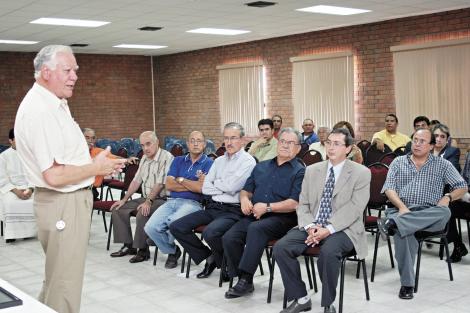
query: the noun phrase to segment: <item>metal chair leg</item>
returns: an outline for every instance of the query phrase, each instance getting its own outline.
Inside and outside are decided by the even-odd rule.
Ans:
[[[182,261],[181,268],[180,272],[183,273],[184,273],[186,260],[186,251],[184,248],[183,252]]]
[[[155,248],[154,253],[153,266],[156,266],[158,252],[158,248],[156,245]]]
[[[267,303],[271,303],[271,299],[273,282],[274,276],[275,264],[275,260],[273,257],[271,260],[271,265],[269,268],[269,276],[270,274],[268,290]]]
[[[444,245],[446,256],[446,261],[448,266],[449,276],[450,281],[453,281],[453,275],[452,268],[449,251],[448,243],[447,238],[446,239],[445,237],[441,239],[444,241]]]
[[[421,253],[423,241],[420,241],[419,243],[417,259],[417,262],[415,274],[415,283],[414,290],[415,294],[418,290],[419,274],[420,269]]]
[[[103,222],[105,230],[106,233],[107,231],[107,227],[106,222],[105,211],[103,211],[102,214]]]
[[[393,253],[391,245],[390,237],[387,238],[387,239],[389,254],[391,263],[391,267],[394,268],[394,264]]]
[[[366,295],[366,300],[369,301],[370,299],[369,289],[368,284],[367,274],[366,267],[365,259],[361,260],[360,263],[362,263],[363,273],[364,284]]]
[[[376,235],[374,247],[374,250],[373,259],[371,273],[371,282],[374,282],[376,265],[378,249],[379,239],[380,234],[378,230],[377,229]]]
[[[107,250],[109,251],[110,246],[110,242],[112,230],[112,213],[111,215],[109,225],[109,229],[107,243]]]
[[[346,258],[343,258],[341,265],[340,276],[340,288],[339,307],[339,313],[342,313],[343,303],[344,288],[344,284],[345,266]]]
[[[310,267],[310,263],[309,263],[311,258],[306,256],[304,257],[307,273],[307,275],[309,283],[310,289],[314,288],[313,287],[311,271]]]

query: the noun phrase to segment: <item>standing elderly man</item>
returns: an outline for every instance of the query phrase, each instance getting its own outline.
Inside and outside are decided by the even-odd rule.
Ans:
[[[266,246],[269,241],[283,237],[291,228],[297,225],[297,217],[295,211],[298,205],[300,190],[305,171],[305,167],[296,157],[300,149],[301,134],[292,128],[283,128],[279,135],[279,142],[277,148],[277,157],[267,161],[258,163],[247,180],[240,194],[241,209],[245,216],[223,235],[223,246],[230,277],[239,277],[238,283],[224,294],[226,298],[238,298],[254,291],[253,278]]]
[[[37,233],[36,221],[34,216],[33,201],[32,196],[34,189],[32,185],[27,180],[25,171],[17,153],[14,133],[14,129],[10,129],[9,134],[9,140],[11,147],[0,154],[0,220],[4,222],[5,230],[4,236],[6,243],[10,243],[14,241],[18,238],[24,238],[35,237]]]
[[[336,288],[340,270],[342,257],[355,250],[359,258],[363,259],[367,254],[367,243],[363,220],[363,212],[369,199],[371,174],[367,168],[346,158],[354,142],[349,130],[342,128],[338,128],[331,131],[326,142],[328,160],[307,167],[302,186],[297,214],[299,226],[288,232],[273,248],[274,257],[279,267],[288,301],[293,300],[291,304],[280,313],[296,313],[311,310],[311,299],[301,278],[300,266],[297,258],[310,246],[320,245],[320,255],[318,259],[318,271],[322,284],[321,304],[324,308],[324,313],[332,313],[336,312],[333,305],[336,295]]]
[[[216,267],[221,267],[223,254],[222,235],[244,216],[240,207],[240,192],[256,163],[252,156],[245,152],[242,145],[244,130],[241,124],[231,122],[224,126],[223,135],[226,151],[224,155],[215,159],[214,163],[204,181],[202,189],[203,194],[212,196],[204,210],[195,212],[179,219],[170,224],[170,230],[173,235],[189,254],[196,264],[206,260],[204,270],[196,276],[200,278],[208,278]],[[210,249],[197,237],[193,230],[200,225],[207,225],[202,234],[204,241],[209,245]]]
[[[20,104],[15,121],[15,129],[17,150],[29,177],[29,181],[35,186],[34,205],[38,228],[38,237],[46,255],[45,270],[45,279],[39,300],[60,313],[79,312],[87,246],[88,242],[92,205],[91,185],[96,175],[108,175],[123,168],[125,160],[108,159],[109,148],[102,152],[92,160],[87,149],[87,145],[80,128],[71,115],[66,99],[72,96],[77,77],[78,66],[72,51],[68,46],[53,45],[42,48],[34,59],[35,83]]]
[[[302,142],[300,143],[306,143],[304,144],[310,145],[313,143],[318,141],[318,137],[316,133],[314,132],[315,126],[315,124],[313,120],[309,118],[308,118],[303,121],[302,128],[305,131],[301,133],[302,137]]]
[[[255,157],[259,162],[267,160],[272,159],[277,156],[277,152],[278,140],[273,137],[273,124],[272,120],[268,119],[261,119],[258,123],[260,138],[254,142],[249,149],[248,153]]]
[[[174,238],[169,231],[169,225],[176,220],[191,213],[202,210],[202,187],[205,177],[208,173],[211,166],[212,166],[213,160],[203,153],[206,146],[206,141],[202,132],[196,131],[192,131],[187,140],[187,144],[189,148],[189,155],[175,157],[171,165],[166,180],[166,189],[170,192],[170,196],[167,201],[154,213],[146,224],[144,230],[153,241],[162,253],[169,254],[165,266],[167,268],[176,268],[178,259],[181,255],[180,249],[174,242]]]
[[[111,257],[122,257],[128,255],[135,255],[128,261],[131,263],[137,263],[145,261],[150,258],[150,252],[144,227],[152,214],[165,202],[167,194],[165,188],[165,182],[168,171],[173,160],[173,156],[167,151],[159,148],[159,141],[155,131],[145,131],[139,137],[139,139],[144,155],[139,164],[139,167],[123,199],[114,203],[111,207],[112,213],[114,243],[124,243],[119,251],[111,253]],[[136,217],[136,222],[135,235],[133,240],[130,220],[132,215]],[[132,196],[140,187],[142,191],[142,197],[130,200]]]
[[[431,232],[443,230],[451,215],[449,207],[450,202],[461,198],[467,190],[467,184],[452,164],[443,158],[434,156],[431,152],[435,143],[435,138],[430,129],[417,129],[412,138],[412,153],[396,158],[391,164],[382,190],[395,207],[386,209],[386,219],[378,219],[378,226],[383,238],[394,235],[395,253],[401,282],[401,286],[398,297],[402,299],[412,299],[415,282],[414,264],[418,249],[418,242],[415,237],[415,232],[423,230]],[[450,188],[450,193],[444,193],[444,188],[448,184]]]

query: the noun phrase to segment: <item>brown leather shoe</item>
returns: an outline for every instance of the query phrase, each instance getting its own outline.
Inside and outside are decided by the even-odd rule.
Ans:
[[[137,249],[123,245],[120,250],[112,253],[109,255],[112,257],[120,257],[128,255],[134,255],[137,253]]]
[[[131,263],[137,263],[149,260],[150,256],[150,251],[147,249],[139,249],[139,250],[136,255],[132,257],[129,261]]]

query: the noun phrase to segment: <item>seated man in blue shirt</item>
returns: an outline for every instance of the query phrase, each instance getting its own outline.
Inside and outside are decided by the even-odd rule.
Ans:
[[[382,190],[395,207],[386,209],[386,219],[378,219],[378,226],[383,238],[394,235],[395,255],[398,265],[401,283],[399,298],[412,300],[415,282],[414,265],[419,245],[414,233],[423,230],[431,232],[443,230],[450,217],[449,203],[462,197],[467,189],[466,183],[455,168],[448,160],[435,156],[431,152],[436,141],[430,129],[421,128],[414,133],[412,140],[411,154],[398,157],[391,163],[384,186]],[[449,185],[451,192],[443,195],[445,185]]]
[[[166,178],[166,189],[170,192],[170,196],[164,204],[160,206],[147,222],[144,229],[147,234],[153,241],[162,253],[168,254],[168,258],[165,265],[166,268],[176,268],[178,259],[182,255],[179,247],[175,245],[174,238],[169,231],[169,225],[174,221],[188,214],[201,210],[202,188],[205,176],[208,172],[214,161],[203,153],[205,148],[206,143],[204,135],[198,131],[193,131],[189,136],[187,142],[189,150],[189,154],[175,158],[172,163]]]
[[[223,256],[222,235],[244,216],[241,210],[239,196],[240,192],[256,163],[253,157],[243,150],[243,144],[244,129],[239,123],[231,122],[224,126],[223,135],[226,151],[224,155],[215,159],[214,163],[204,181],[202,189],[203,194],[212,196],[204,210],[192,213],[173,222],[170,226],[170,230],[173,235],[189,254],[196,264],[206,260],[204,269],[196,278],[208,278],[216,267],[220,268]],[[209,247],[204,244],[193,231],[197,226],[207,225],[202,233],[202,237]]]
[[[223,237],[223,246],[230,277],[239,276],[238,283],[224,294],[226,298],[238,298],[254,291],[253,277],[262,256],[264,249],[269,241],[283,237],[287,232],[297,224],[296,208],[298,203],[301,186],[305,171],[305,167],[296,157],[300,149],[301,136],[299,132],[291,128],[285,128],[280,131],[277,149],[277,157],[257,164],[247,181],[240,194],[241,208],[245,217],[235,224]]]

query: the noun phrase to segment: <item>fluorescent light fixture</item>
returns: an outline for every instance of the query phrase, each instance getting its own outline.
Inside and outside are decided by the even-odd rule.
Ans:
[[[34,24],[57,25],[63,26],[86,27],[99,27],[111,23],[109,22],[102,21],[84,20],[76,19],[54,18],[43,18],[45,17],[31,21],[30,23]]]
[[[37,41],[32,41],[14,40],[4,40],[0,39],[0,44],[15,44],[26,45],[30,45],[38,43]]]
[[[242,30],[228,29],[208,28],[197,28],[199,29],[194,29],[186,31],[186,32],[193,33],[209,34],[218,35],[232,35],[230,36],[243,34],[251,32],[251,31]]]
[[[112,47],[118,48],[122,48],[139,49],[156,49],[167,48],[167,46],[154,45],[150,45],[132,44],[119,44],[121,45],[116,45]]]
[[[314,13],[328,14],[337,15],[350,15],[359,14],[369,12],[372,10],[350,8],[334,6],[324,5],[317,5],[315,6],[298,9],[295,11],[300,11]]]

